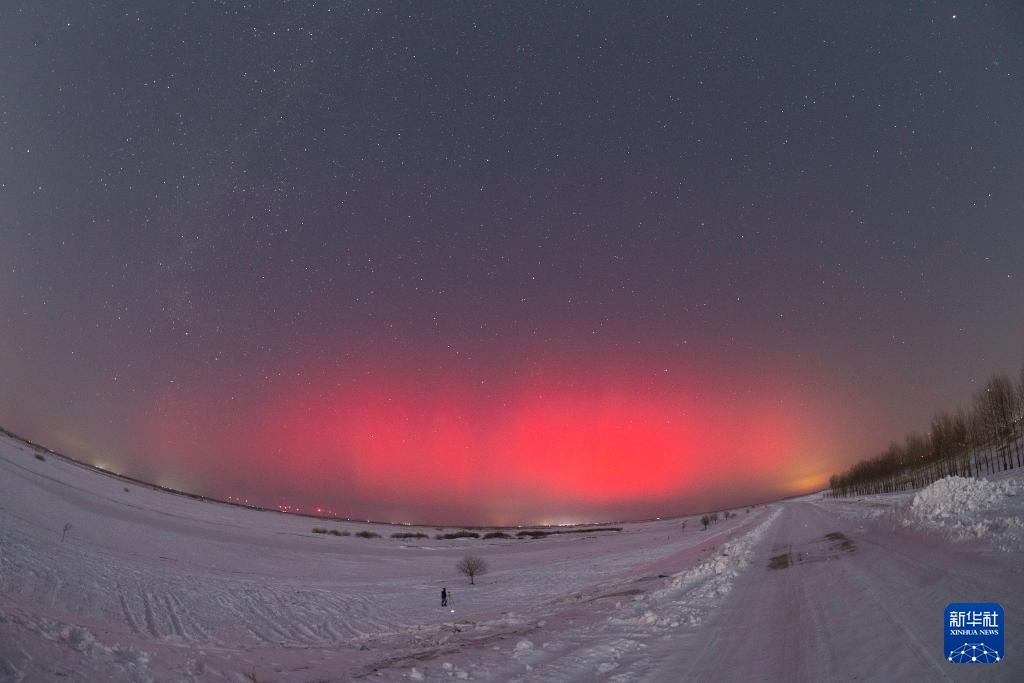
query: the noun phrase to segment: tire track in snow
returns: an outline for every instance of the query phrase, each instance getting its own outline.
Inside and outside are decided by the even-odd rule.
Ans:
[[[173,593],[169,593],[167,598],[173,602],[180,617],[183,617],[183,623],[187,622],[189,626],[186,630],[189,640],[195,642],[200,640],[205,641],[210,641],[209,635],[200,623],[196,621],[190,609]],[[189,596],[194,598],[196,596]]]
[[[124,592],[119,583],[118,582],[117,589],[118,597],[123,614],[127,623],[133,632],[140,635],[142,634],[142,629],[141,629],[133,616],[125,598]]]
[[[227,603],[230,608],[236,615],[240,623],[244,624],[259,640],[269,643],[286,643],[289,639],[288,634],[278,625],[280,620],[264,608],[262,599],[255,588],[247,588],[232,594],[235,599]]]
[[[870,586],[868,581],[860,581],[865,595],[874,603],[878,612],[896,629],[904,635],[904,644],[908,646],[922,666],[932,671],[936,679],[950,680],[942,666],[938,662],[933,648],[927,647],[909,626],[904,619],[898,616],[888,601],[882,599],[874,588]],[[850,568],[843,568],[848,573],[852,572]]]
[[[145,621],[147,629],[153,638],[159,638],[163,636],[157,627],[156,621],[151,604],[151,596],[148,591],[142,590],[141,593],[145,617]]]
[[[169,594],[165,594],[163,602],[166,607],[173,633],[180,638],[187,640],[191,640],[182,626],[181,621]]]
[[[829,670],[835,670],[833,663],[838,661],[834,637],[835,632],[830,621],[826,617],[823,601],[820,595],[811,592],[806,584],[801,582],[800,587],[802,599],[801,603],[809,607],[807,611],[812,625],[812,632],[818,634],[824,634],[824,637],[817,640],[816,652],[814,656],[815,661],[829,662]]]

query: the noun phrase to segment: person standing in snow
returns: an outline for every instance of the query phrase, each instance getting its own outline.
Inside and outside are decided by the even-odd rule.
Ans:
[[[443,587],[441,593],[441,606],[447,606],[448,602],[448,595],[445,587]]]

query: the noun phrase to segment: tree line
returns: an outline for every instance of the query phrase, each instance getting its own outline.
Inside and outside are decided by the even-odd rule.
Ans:
[[[857,463],[847,470],[830,478],[830,496],[862,495],[895,492],[923,487],[938,479],[948,476],[976,477],[1024,465],[1021,440],[1024,430],[1024,365],[1016,382],[1007,375],[996,374],[975,394],[970,409],[960,408],[954,412],[940,411],[934,415],[928,433],[909,433],[900,444],[895,442],[880,454]]]

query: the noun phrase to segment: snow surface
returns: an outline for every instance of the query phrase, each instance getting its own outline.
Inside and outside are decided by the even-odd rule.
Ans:
[[[1014,512],[1022,509],[1018,497],[1021,493],[1020,481],[1009,479],[994,481],[953,476],[936,481],[913,496],[910,513],[904,523],[908,525],[916,524],[946,532],[952,539],[991,538],[1002,550],[1021,549],[1024,538],[1024,520]]]
[[[1015,521],[1024,516],[1018,469],[996,482],[939,482],[918,493],[833,501],[817,495],[753,508],[702,531],[696,518],[657,521],[625,524],[622,532],[568,534],[533,540],[395,540],[389,534],[418,528],[325,521],[196,500],[117,479],[50,454],[0,435],[0,681],[344,681],[359,680],[612,681],[1020,680],[1024,679],[1023,560]],[[1004,605],[1007,625],[1006,658],[998,664],[976,667],[945,662],[941,635],[943,607],[953,601],[993,601]],[[483,556],[492,567],[471,586],[453,567],[467,551]],[[312,534],[313,526],[381,533],[379,540]],[[451,608],[440,608],[440,587],[451,591]]]

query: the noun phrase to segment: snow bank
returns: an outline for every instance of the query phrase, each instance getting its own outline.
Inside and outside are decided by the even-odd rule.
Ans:
[[[935,482],[913,496],[912,510],[917,516],[928,519],[937,519],[960,516],[966,513],[989,509],[995,506],[1008,496],[1017,495],[1019,488],[1017,483],[1011,480],[1005,480],[998,482],[955,476],[950,476]]]
[[[915,495],[911,504],[908,517],[904,524],[940,530],[956,540],[989,539],[1005,551],[1019,546],[1024,528],[1024,521],[1013,513],[1019,511],[1020,482],[1009,479],[993,481],[952,476],[936,481]]]
[[[52,618],[7,611],[0,607],[0,641],[5,633],[14,641],[19,639],[11,635],[19,632],[3,628],[10,626],[17,627],[21,633],[29,633],[57,645],[56,649],[44,648],[50,665],[74,663],[73,667],[81,676],[80,680],[98,679],[123,680],[141,683],[150,683],[154,679],[149,669],[150,655],[142,650],[121,644],[107,645],[99,641],[89,629],[79,625],[68,624]],[[4,655],[4,648],[0,646],[0,680],[29,680],[32,675],[20,671]],[[61,676],[62,665],[50,670]],[[13,648],[20,647],[15,641],[8,644]],[[78,657],[72,656],[70,652],[78,653]]]
[[[725,544],[718,555],[692,568],[674,575],[667,581],[664,587],[651,593],[648,599],[640,598],[627,608],[634,613],[627,617],[615,616],[609,619],[609,623],[624,624],[660,628],[676,628],[682,625],[699,626],[708,612],[713,610],[732,589],[734,580],[750,563],[754,549],[777,518],[782,509],[775,509],[764,522],[750,532]]]

